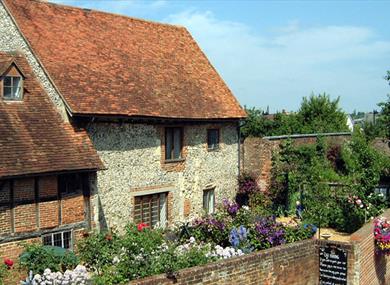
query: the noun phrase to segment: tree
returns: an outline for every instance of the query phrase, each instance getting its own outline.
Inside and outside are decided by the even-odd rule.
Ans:
[[[312,94],[309,98],[304,97],[302,101],[301,106],[298,112],[289,114],[281,113],[276,113],[271,120],[267,118],[262,110],[254,108],[246,109],[248,116],[246,124],[242,129],[242,133],[243,137],[253,136],[258,137],[266,136],[283,135],[310,133],[333,132],[348,131],[346,114],[341,109],[339,106],[339,98],[332,101],[329,96],[330,95],[322,94],[316,96]]]
[[[387,138],[390,139],[390,94],[388,94],[387,97],[387,102],[382,102],[377,105],[381,107],[381,121],[383,122],[386,133]],[[385,76],[385,80],[387,80],[390,86],[390,71],[387,71],[387,75]]]
[[[332,101],[330,98],[330,96],[324,93],[317,96],[313,94],[308,98],[304,97],[297,115],[298,115],[298,121],[302,124],[302,133],[311,133],[334,132],[348,131],[347,122],[347,115],[343,112],[339,106],[339,97]]]

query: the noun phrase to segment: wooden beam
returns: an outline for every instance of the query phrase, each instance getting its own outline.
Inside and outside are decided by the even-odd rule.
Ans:
[[[5,236],[0,236],[0,244],[10,242],[40,237],[43,235],[57,232],[61,231],[74,230],[86,228],[87,226],[85,222],[80,222],[78,223],[70,224],[54,228],[48,229],[41,229],[37,231],[31,232],[23,232]]]
[[[9,182],[9,188],[10,192],[9,196],[10,198],[10,202],[9,207],[10,205],[10,211],[11,233],[15,233],[15,221],[14,196],[14,181],[12,178]]]
[[[39,206],[40,200],[39,195],[39,177],[35,177],[34,180],[34,187],[35,205],[35,212],[36,224],[38,231],[40,228],[40,211]]]

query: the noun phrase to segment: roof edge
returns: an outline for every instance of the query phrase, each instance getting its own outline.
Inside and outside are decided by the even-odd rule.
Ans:
[[[68,112],[72,113],[72,110],[70,106],[66,101],[64,97],[54,82],[49,73],[36,53],[32,47],[30,43],[23,33],[18,24],[16,20],[13,16],[8,6],[7,5],[6,0],[0,0],[0,4],[1,3],[8,14],[8,15],[14,24],[23,39],[34,57],[37,61],[40,66],[55,90],[59,95],[61,100],[63,103],[65,107]],[[39,79],[38,81],[40,85],[41,84]],[[46,91],[44,87],[43,89]]]
[[[82,11],[86,12],[90,12],[101,13],[109,15],[117,16],[142,22],[157,25],[161,25],[179,29],[185,29],[185,27],[180,25],[165,23],[158,22],[156,21],[143,19],[118,13],[110,12],[97,9],[85,8],[77,6],[68,5],[60,3],[51,2],[50,0],[29,0],[32,1],[37,2],[42,4],[46,4],[56,6],[58,6],[62,8],[73,9]]]

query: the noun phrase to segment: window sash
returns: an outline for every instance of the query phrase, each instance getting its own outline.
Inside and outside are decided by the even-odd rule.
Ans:
[[[181,128],[175,128],[177,127],[173,128],[166,128],[165,135],[165,159],[168,160],[181,159],[182,157],[182,146],[183,132]]]
[[[63,231],[61,232],[56,232],[48,234],[42,236],[42,241],[43,245],[57,246],[62,248],[69,249],[73,249],[72,231]]]
[[[152,227],[156,226],[158,223],[160,227],[165,227],[167,223],[167,193],[159,193],[155,194],[140,196],[135,196],[134,219],[134,223],[144,223]]]
[[[12,100],[20,100],[22,97],[21,91],[22,89],[22,81],[21,77],[13,76],[7,76],[4,78],[3,85],[3,96],[5,99]]]
[[[213,214],[215,210],[215,189],[207,189],[203,191],[203,207],[206,213],[209,214]]]
[[[219,147],[219,129],[208,129],[207,132],[207,141],[208,149],[212,150],[213,149],[218,149]]]

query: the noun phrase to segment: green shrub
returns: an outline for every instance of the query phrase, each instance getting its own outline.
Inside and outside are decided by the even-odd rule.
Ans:
[[[96,233],[98,232],[90,234],[80,241],[78,245],[78,254],[80,258],[85,264],[86,266],[99,274],[104,271],[105,267],[112,264],[112,260],[117,253],[120,247],[119,237],[114,233],[106,232]]]
[[[285,238],[287,243],[297,242],[298,241],[308,239],[313,237],[317,230],[317,227],[311,224],[306,224],[302,225],[295,226],[294,227],[288,226],[285,229]]]
[[[32,271],[36,274],[41,274],[47,267],[53,271],[58,271],[63,272],[69,269],[73,269],[79,264],[79,260],[77,256],[71,251],[58,247],[48,246],[44,246],[40,244],[29,244],[25,246],[25,250],[19,257],[19,262],[21,266],[27,270],[27,272]]]
[[[3,263],[1,263],[0,266],[0,285],[5,285],[4,280],[9,274],[8,269],[8,267]]]

